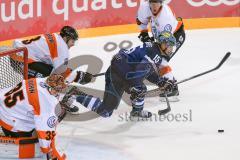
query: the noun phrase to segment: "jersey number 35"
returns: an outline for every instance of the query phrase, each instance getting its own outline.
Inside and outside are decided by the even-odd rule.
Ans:
[[[24,100],[24,96],[23,91],[21,88],[22,88],[22,83],[19,83],[16,87],[5,94],[5,98],[6,97],[4,101],[4,102],[6,106],[6,107],[11,108],[15,105],[16,105],[17,101],[20,100],[20,101]]]

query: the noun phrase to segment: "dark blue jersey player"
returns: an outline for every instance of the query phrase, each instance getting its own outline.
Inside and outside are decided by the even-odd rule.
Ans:
[[[157,37],[156,42],[152,43],[145,43],[141,46],[136,47],[129,50],[120,50],[119,53],[114,56],[108,69],[105,75],[105,89],[103,101],[98,98],[85,94],[78,96],[76,100],[84,106],[97,113],[103,117],[109,117],[113,114],[113,110],[117,108],[124,92],[130,93],[130,98],[132,103],[132,107],[131,116],[135,117],[139,117],[148,118],[152,116],[151,112],[143,110],[144,104],[144,100],[147,89],[143,82],[146,79],[162,88],[167,92],[170,92],[174,86],[174,78],[172,74],[171,69],[168,65],[167,59],[172,56],[171,55],[174,47],[176,43],[176,39],[174,37],[170,32],[164,31]]]

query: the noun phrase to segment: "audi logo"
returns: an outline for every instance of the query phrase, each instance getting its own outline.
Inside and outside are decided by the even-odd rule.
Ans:
[[[191,5],[196,7],[200,7],[204,5],[215,6],[217,6],[223,4],[230,6],[236,5],[236,4],[240,3],[240,0],[216,0],[218,1],[214,0],[204,0],[196,2],[193,0],[187,0],[187,2]]]

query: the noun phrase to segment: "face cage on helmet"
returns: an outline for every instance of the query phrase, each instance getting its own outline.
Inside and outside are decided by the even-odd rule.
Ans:
[[[174,47],[175,45],[175,43],[171,41],[166,42],[166,39],[165,41],[159,42],[160,41],[156,42],[160,45],[159,46],[163,43],[165,43],[167,48],[170,47]],[[171,57],[174,52],[175,51],[169,52],[171,53],[166,54],[164,50],[163,56],[167,58],[168,59]],[[173,49],[174,51],[174,48]]]
[[[167,47],[171,47],[169,46],[174,47],[175,45],[175,43],[171,41],[166,42],[165,40],[165,42],[167,46]]]
[[[50,90],[55,90],[57,92],[61,92],[65,87],[66,89],[66,85],[64,81],[65,80],[61,79],[61,77],[58,78],[60,79],[55,80],[47,79],[47,83],[49,87],[47,88]],[[60,82],[59,84],[59,80],[62,80],[63,80],[63,82]]]
[[[171,47],[170,46],[174,47],[176,45],[175,42],[163,40],[164,41],[157,41],[157,42],[159,45],[163,43],[166,43],[167,47]]]

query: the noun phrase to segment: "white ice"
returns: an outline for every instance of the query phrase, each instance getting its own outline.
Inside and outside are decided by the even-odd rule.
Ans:
[[[240,160],[240,86],[239,82],[240,76],[240,28],[228,28],[225,29],[190,30],[186,32],[187,38],[183,46],[170,62],[177,80],[181,80],[190,76],[209,69],[217,65],[226,52],[230,51],[232,54],[225,64],[217,71],[191,81],[179,85],[180,93],[180,102],[171,103],[172,111],[169,116],[169,120],[147,121],[136,122],[122,119],[123,114],[130,111],[131,107],[122,102],[111,118],[99,118],[88,120],[74,121],[66,120],[58,126],[58,145],[67,155],[69,160],[161,160],[211,160],[215,159],[220,160]],[[101,37],[80,39],[76,46],[71,49],[72,58],[79,55],[94,55],[102,59],[104,64],[101,71],[105,71],[109,65],[112,56],[117,53],[118,49],[112,52],[105,52],[102,47],[108,42],[112,42],[119,43],[124,40],[129,40],[133,42],[133,47],[141,44],[136,36],[139,34],[127,34]],[[145,105],[145,109],[157,113],[158,109],[163,109],[167,105],[159,101],[158,97],[146,99]],[[84,86],[103,91],[105,82],[103,76],[97,78],[95,83]],[[182,122],[172,121],[172,116],[177,114],[186,115],[189,120],[186,122]],[[218,133],[218,129],[224,129],[225,133]],[[89,112],[83,107],[81,107],[82,112]],[[94,116],[94,114],[86,113],[90,116]],[[85,70],[86,66],[80,68]]]
[[[192,120],[187,122],[165,121],[139,122],[123,121],[120,115],[131,110],[131,107],[122,102],[111,118],[99,118],[87,121],[76,122],[64,121],[58,128],[59,137],[58,139],[59,143],[71,160],[119,160],[151,160],[155,159],[172,160],[180,159],[183,160],[211,160],[215,159],[220,160],[240,160],[240,86],[239,82],[240,76],[240,28],[230,28],[228,29],[191,30],[186,33],[187,38],[183,46],[171,61],[170,65],[172,66],[175,76],[180,80],[209,69],[217,65],[226,52],[230,51],[232,54],[226,63],[218,70],[205,76],[196,79],[179,85],[180,91],[180,102],[170,104],[172,108],[171,114],[184,114],[189,115],[192,111]],[[101,58],[104,64],[102,71],[106,70],[110,63],[111,57],[118,51],[108,52],[103,51],[103,46],[108,42],[114,42],[119,43],[124,40],[129,40],[133,42],[133,47],[141,44],[137,38],[137,34],[111,36],[83,39],[80,40],[76,47],[70,51],[73,56],[84,54],[94,55]],[[145,108],[150,111],[157,113],[158,109],[166,107],[164,103],[160,102],[158,97],[146,99]],[[102,90],[104,89],[104,77],[98,77],[94,84],[87,85],[87,87]],[[218,129],[225,129],[223,134],[218,133]],[[88,111],[81,106],[83,113]]]

